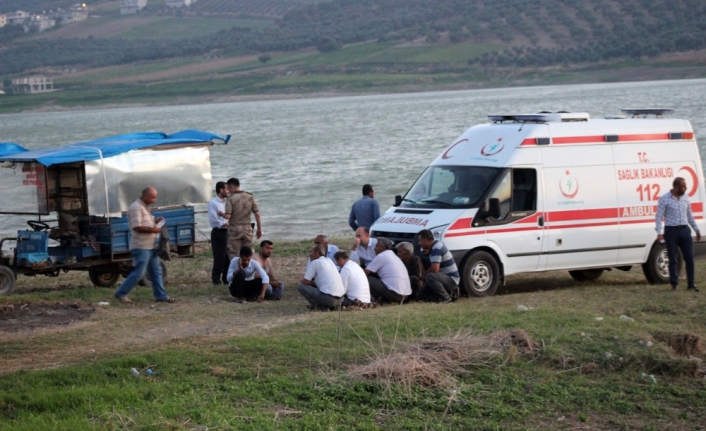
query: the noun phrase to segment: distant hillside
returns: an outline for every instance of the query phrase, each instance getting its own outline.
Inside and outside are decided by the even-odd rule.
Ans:
[[[320,52],[334,51],[347,44],[374,40],[399,44],[422,40],[425,44],[438,45],[459,43],[470,44],[496,44],[500,49],[464,59],[468,64],[498,67],[588,63],[604,60],[648,58],[667,53],[706,49],[706,3],[702,0],[593,0],[589,3],[571,0],[335,0],[328,2],[300,0],[201,0],[178,14],[222,17],[229,15],[283,15],[274,26],[263,28],[246,28],[238,26],[212,34],[193,37],[186,33],[181,40],[139,40],[117,37],[101,39],[18,40],[0,52],[0,75],[14,74],[41,67],[92,67],[198,55],[222,56],[290,51],[316,46]]]
[[[217,16],[222,17],[226,15],[280,18],[287,12],[298,7],[305,5],[314,5],[328,0],[241,0],[200,0],[192,5],[187,13],[192,14],[199,14],[205,16]]]

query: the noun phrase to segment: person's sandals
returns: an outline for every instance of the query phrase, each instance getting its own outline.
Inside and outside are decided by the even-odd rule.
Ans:
[[[167,298],[160,300],[156,300],[156,302],[173,303],[176,301],[175,299],[171,297],[167,297]]]
[[[121,297],[115,296],[116,299],[124,303],[133,303],[133,301],[129,298],[126,296]]]

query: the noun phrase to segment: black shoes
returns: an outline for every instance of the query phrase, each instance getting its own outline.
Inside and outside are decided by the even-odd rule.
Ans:
[[[699,289],[694,285],[687,287],[687,291],[698,292],[699,292]],[[677,289],[677,285],[672,285],[672,291],[676,291]]]

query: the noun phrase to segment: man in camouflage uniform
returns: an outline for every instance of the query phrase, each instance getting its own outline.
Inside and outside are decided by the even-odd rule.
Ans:
[[[223,217],[229,220],[228,233],[228,255],[231,260],[239,255],[242,246],[252,247],[253,237],[253,231],[251,222],[250,213],[254,214],[257,226],[256,236],[259,240],[262,235],[262,226],[261,219],[258,207],[253,195],[240,189],[240,184],[238,178],[232,178],[228,180],[227,185],[230,193],[226,200],[225,211]]]

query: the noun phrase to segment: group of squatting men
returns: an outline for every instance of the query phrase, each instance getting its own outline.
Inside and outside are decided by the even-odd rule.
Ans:
[[[368,307],[373,302],[402,303],[413,299],[448,303],[458,299],[459,272],[451,254],[441,241],[435,240],[430,230],[421,230],[417,236],[418,242],[430,262],[426,270],[420,258],[414,255],[414,246],[408,242],[399,243],[394,251],[392,242],[385,238],[371,238],[368,226],[359,226],[355,231],[355,241],[350,254],[327,242],[326,235],[318,235],[310,252],[307,266],[297,290],[309,303],[309,309],[332,309],[351,306]],[[257,223],[256,238],[261,239],[262,229],[259,209],[252,194],[242,191],[238,179],[232,178],[225,182],[216,183],[216,195],[208,204],[209,221],[212,228],[211,239],[214,258],[212,273],[213,285],[226,284],[232,296],[239,302],[282,298],[284,284],[274,276],[271,258],[274,243],[263,239],[257,253],[252,250],[253,232],[250,215],[254,215]],[[372,186],[366,185],[363,190],[364,197],[372,198]]]

